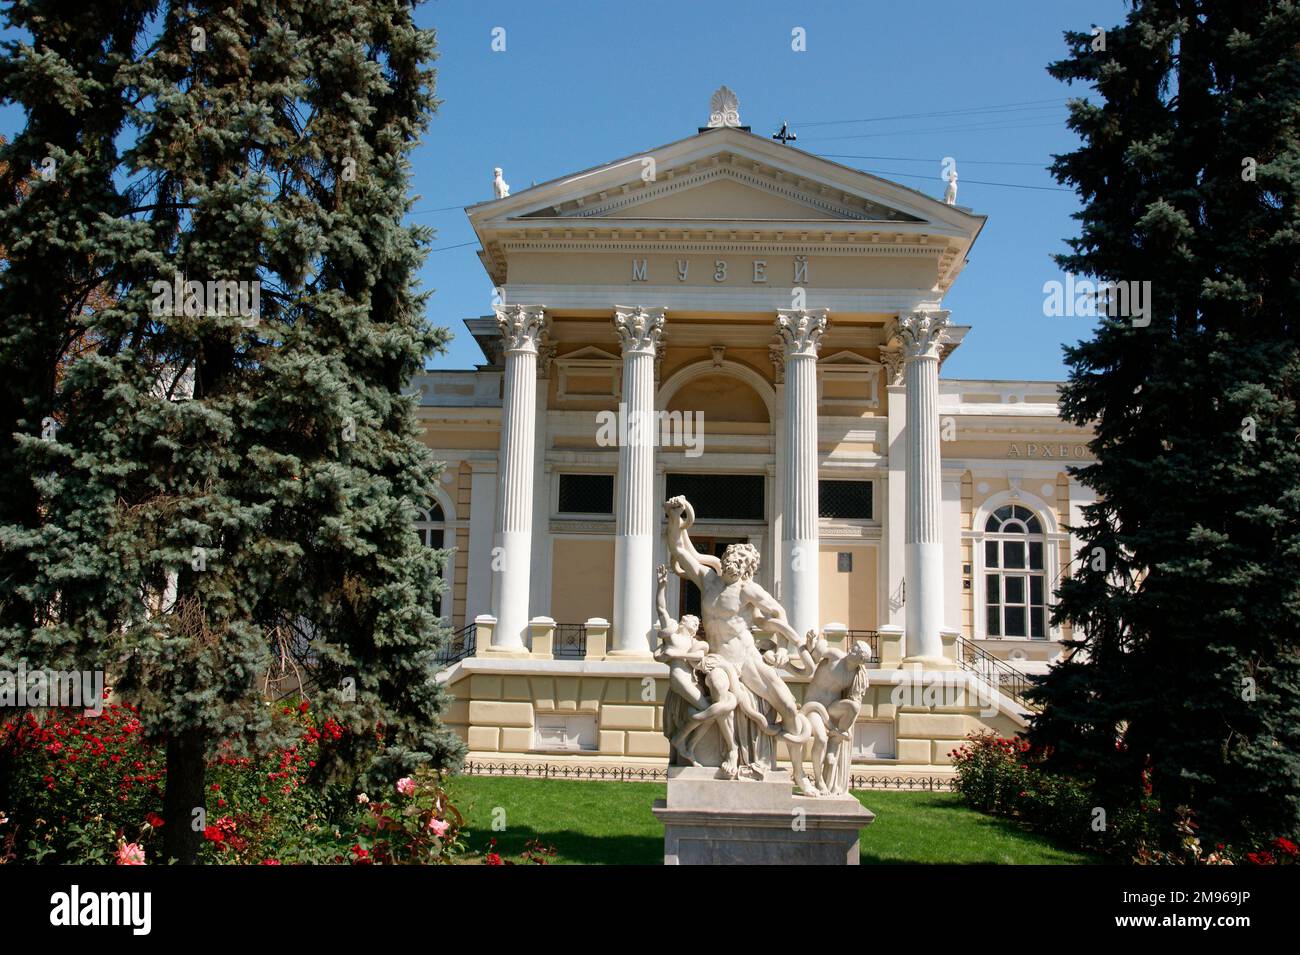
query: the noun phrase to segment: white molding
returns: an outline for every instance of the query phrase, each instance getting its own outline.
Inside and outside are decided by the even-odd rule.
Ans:
[[[710,375],[729,375],[743,381],[751,387],[765,403],[768,413],[768,425],[772,424],[776,416],[776,395],[773,386],[760,374],[747,366],[725,358],[719,363],[715,363],[712,358],[703,358],[679,369],[659,386],[654,404],[657,410],[665,410],[672,397],[686,384],[698,378]]]

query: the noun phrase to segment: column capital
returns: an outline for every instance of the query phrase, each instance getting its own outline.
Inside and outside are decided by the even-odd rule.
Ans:
[[[506,354],[515,353],[537,353],[539,343],[545,335],[547,323],[544,306],[515,304],[494,306],[494,309],[502,339],[503,350]]]
[[[880,361],[884,369],[885,383],[887,387],[901,386],[903,382],[903,373],[904,355],[901,345],[885,345],[880,348]]]
[[[784,346],[784,357],[809,357],[816,358],[821,339],[828,325],[828,309],[824,308],[814,309],[779,309],[776,320],[777,335]]]
[[[769,346],[769,359],[773,366],[775,384],[784,384],[785,376],[785,351],[778,334]]]
[[[946,330],[949,325],[949,309],[917,309],[901,313],[887,325],[886,336],[891,346],[900,348],[905,360],[940,357],[942,347],[946,342]]]
[[[621,306],[615,305],[613,323],[624,354],[639,353],[655,354],[665,325],[665,309]]]

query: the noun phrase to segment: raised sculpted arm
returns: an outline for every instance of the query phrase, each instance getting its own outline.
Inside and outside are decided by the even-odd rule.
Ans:
[[[675,630],[676,622],[668,615],[667,604],[667,583],[669,571],[666,565],[660,565],[656,570],[657,587],[656,606],[658,618],[658,629],[661,634],[667,634]]]
[[[696,550],[689,537],[688,528],[694,523],[694,511],[684,497],[679,496],[667,500],[663,506],[667,516],[666,540],[672,568],[675,572],[689,579],[698,586],[702,584],[708,565]]]

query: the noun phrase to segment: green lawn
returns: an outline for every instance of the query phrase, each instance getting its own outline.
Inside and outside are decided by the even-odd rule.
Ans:
[[[503,855],[516,855],[532,837],[555,846],[559,864],[661,864],[663,852],[663,829],[650,811],[652,801],[665,796],[664,784],[491,777],[458,777],[450,783],[451,798],[468,820],[468,843],[477,856],[494,836]],[[964,807],[954,793],[866,791],[854,793],[878,818],[862,832],[861,852],[862,864],[1083,864],[1097,861],[1085,853],[1062,848],[1005,820],[986,816]],[[493,813],[504,818],[504,831],[492,831]]]

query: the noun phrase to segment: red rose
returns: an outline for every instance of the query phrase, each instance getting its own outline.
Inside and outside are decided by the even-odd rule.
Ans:
[[[204,836],[207,840],[220,843],[224,840],[224,836],[221,830],[215,826],[206,826],[204,830]]]
[[[490,865],[502,865],[503,863],[499,855],[495,853],[489,853],[486,857],[485,864]]]

